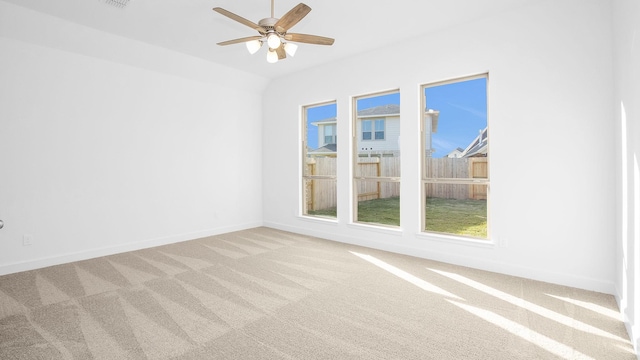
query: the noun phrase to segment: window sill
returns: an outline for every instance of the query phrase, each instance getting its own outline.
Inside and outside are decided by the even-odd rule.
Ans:
[[[348,223],[348,227],[354,228],[362,230],[366,230],[378,233],[385,233],[391,235],[395,235],[397,236],[402,235],[403,232],[401,228],[381,225],[376,224],[360,223]]]
[[[416,234],[416,238],[421,239],[446,243],[454,244],[458,244],[477,247],[486,248],[496,248],[496,243],[492,240],[484,240],[464,237],[448,235],[424,232],[420,232]]]
[[[304,215],[298,215],[297,217],[301,220],[318,223],[334,224],[338,224],[338,218],[323,217]]]

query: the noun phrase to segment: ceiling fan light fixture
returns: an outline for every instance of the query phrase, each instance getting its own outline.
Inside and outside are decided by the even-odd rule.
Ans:
[[[276,63],[278,60],[278,56],[275,50],[271,49],[269,49],[267,53],[267,62],[272,63]]]
[[[299,46],[290,42],[320,45],[333,45],[334,39],[315,35],[291,33],[288,31],[307,15],[311,10],[310,6],[300,3],[287,12],[280,18],[275,18],[274,11],[274,0],[271,0],[271,17],[261,19],[257,24],[229,11],[219,7],[214,7],[213,10],[226,17],[239,23],[251,28],[259,33],[259,35],[249,36],[220,42],[216,45],[223,46],[235,44],[244,43],[251,54],[255,54],[262,46],[266,42],[268,46],[267,59],[268,63],[275,63],[286,58],[288,56],[293,57]],[[98,0],[101,1],[130,1],[128,0]]]
[[[249,51],[250,54],[255,54],[262,46],[262,41],[260,40],[253,40],[245,43],[248,51]]]
[[[288,55],[292,57],[295,56],[296,50],[297,52],[298,47],[297,45],[289,42],[288,42],[284,44],[284,49]]]
[[[281,40],[277,33],[270,33],[267,38],[267,42],[270,48],[273,49],[277,49],[281,44]]]

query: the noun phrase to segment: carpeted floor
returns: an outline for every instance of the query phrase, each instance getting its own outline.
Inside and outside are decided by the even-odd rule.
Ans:
[[[612,296],[377,251],[265,228],[258,228],[186,242],[9,275],[0,277],[0,359],[539,359],[636,359]]]

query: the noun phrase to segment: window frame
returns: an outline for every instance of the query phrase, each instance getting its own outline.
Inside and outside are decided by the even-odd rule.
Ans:
[[[426,129],[427,101],[425,91],[428,88],[484,78],[486,82],[485,94],[486,94],[487,119],[486,123],[487,139],[490,139],[489,102],[489,72],[429,83],[420,85],[420,129],[419,133],[420,139],[420,197],[421,201],[420,222],[420,233],[427,235],[435,235],[447,239],[486,243],[491,243],[490,219],[490,156],[486,156],[487,166],[487,178],[436,178],[427,176],[426,155],[427,150],[432,151],[426,148]],[[426,188],[427,184],[440,184],[467,185],[471,186],[476,185],[486,186],[487,198],[487,237],[485,238],[441,232],[427,230],[426,227]],[[490,140],[486,146],[490,149]],[[486,153],[490,153],[489,149]]]
[[[308,151],[308,110],[329,105],[336,105],[336,123],[331,125],[335,128],[334,138],[337,145],[337,100],[330,100],[301,106],[301,118],[300,139],[301,147],[299,153],[301,155],[300,164],[300,192],[300,199],[299,203],[300,209],[299,213],[301,217],[317,220],[330,221],[338,222],[337,210],[335,218],[327,216],[314,215],[308,214],[307,201],[306,182],[311,180],[330,181],[334,181],[337,187],[337,167],[335,175],[314,175],[306,174]],[[322,144],[318,143],[318,146],[324,146],[328,144]],[[336,150],[335,158],[337,159],[338,153]],[[324,140],[324,128],[322,136]],[[338,199],[336,197],[336,205]]]
[[[371,227],[394,229],[401,229],[401,224],[397,225],[391,225],[362,221],[358,221],[358,205],[359,201],[358,186],[358,181],[375,181],[381,183],[396,183],[401,184],[401,176],[356,176],[356,168],[358,164],[359,155],[358,150],[358,138],[361,141],[379,141],[381,140],[370,139],[368,140],[362,139],[364,121],[371,121],[372,128],[370,132],[372,137],[375,135],[375,120],[382,120],[385,125],[385,133],[386,131],[386,122],[384,118],[373,118],[363,119],[358,116],[358,100],[394,94],[396,93],[400,95],[400,88],[389,90],[369,93],[352,97],[352,119],[351,123],[352,129],[351,140],[352,157],[351,155],[352,167],[351,166],[352,173],[351,186],[352,200],[351,223]],[[360,122],[360,130],[358,133],[358,122]]]

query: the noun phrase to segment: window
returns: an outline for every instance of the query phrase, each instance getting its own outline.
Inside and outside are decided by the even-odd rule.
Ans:
[[[371,121],[369,120],[363,120],[362,123],[362,140],[371,140],[372,138],[372,132]]]
[[[487,74],[478,76],[426,85],[422,87],[423,97],[421,133],[422,145],[421,153],[422,167],[423,231],[458,236],[484,239],[488,239],[488,216],[487,203],[489,195],[489,137],[487,115]]]
[[[354,157],[353,166],[354,222],[391,226],[400,226],[400,150],[399,146],[400,132],[400,95],[398,91],[361,96],[354,98],[353,135]]]
[[[377,119],[375,120],[362,120],[362,140],[372,140],[372,138],[376,140],[385,140],[385,119]]]
[[[337,145],[336,141],[337,109],[335,101],[327,103],[316,104],[303,107],[302,126],[302,143],[301,147],[302,155],[302,214],[306,216],[337,218],[337,190],[336,186],[337,172]]]
[[[378,140],[384,140],[384,127],[385,121],[382,119],[378,120],[375,120],[375,139]]]
[[[335,144],[337,143],[336,138],[336,124],[329,124],[323,126],[324,130],[324,144]]]

